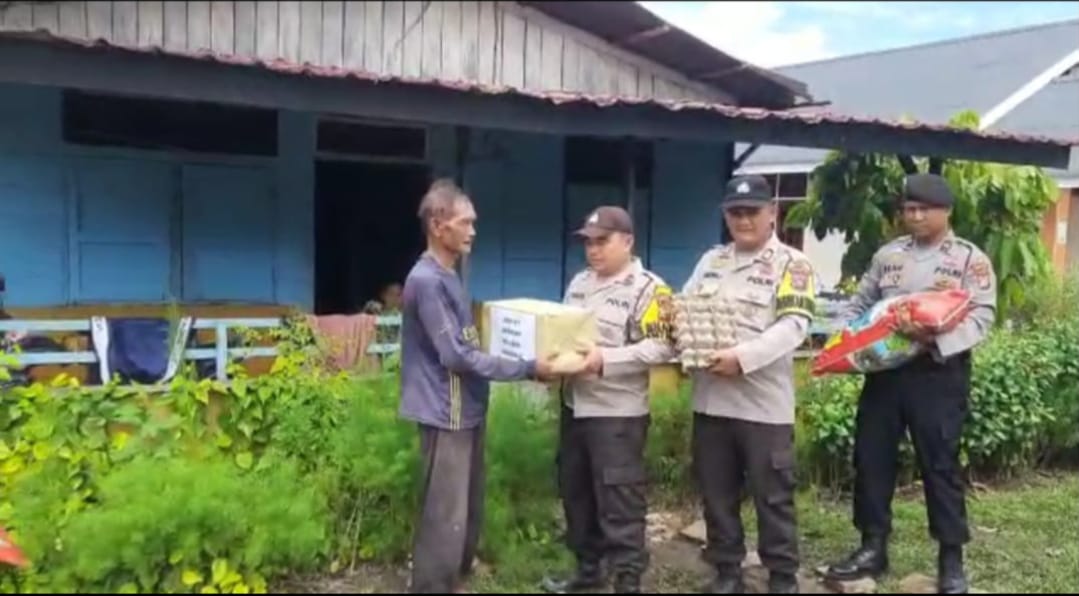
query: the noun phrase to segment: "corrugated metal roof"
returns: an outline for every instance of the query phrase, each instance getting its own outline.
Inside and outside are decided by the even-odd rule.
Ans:
[[[85,51],[108,52],[165,56],[225,65],[257,68],[287,75],[343,79],[374,85],[397,85],[417,87],[433,87],[468,94],[522,98],[558,105],[581,105],[605,108],[616,106],[637,106],[674,112],[710,113],[734,120],[765,122],[785,122],[807,124],[844,124],[873,126],[877,128],[958,133],[964,137],[995,139],[1014,142],[1068,147],[1079,144],[1079,139],[1054,139],[1029,135],[966,131],[939,124],[891,121],[875,118],[837,114],[825,111],[779,111],[686,100],[668,100],[618,97],[566,92],[540,92],[468,81],[457,81],[378,74],[359,70],[294,63],[282,60],[263,61],[255,58],[202,51],[195,52],[165,49],[157,46],[127,46],[100,40],[85,40],[60,37],[46,31],[29,32],[0,32],[0,38],[25,40],[57,46],[75,47]]]
[[[805,82],[817,98],[830,101],[829,109],[864,117],[897,118],[906,115],[926,123],[943,124],[960,111],[970,109],[983,114],[1079,46],[1079,19],[909,47],[842,57],[779,68],[778,72]],[[990,128],[1011,133],[1060,136],[1074,138],[1079,136],[1078,88],[1051,84]],[[824,159],[826,151],[794,147],[763,146],[747,161],[746,166],[762,167],[771,164],[818,163]]]
[[[553,18],[596,35],[611,44],[659,63],[703,84],[720,88],[736,98],[739,104],[776,109],[785,109],[797,103],[799,99],[812,100],[805,84],[792,78],[745,62],[725,53],[661,18],[637,3],[630,1],[578,1],[553,1],[519,2]]]

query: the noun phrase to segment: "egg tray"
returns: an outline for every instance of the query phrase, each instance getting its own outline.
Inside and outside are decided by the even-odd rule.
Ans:
[[[675,295],[672,302],[674,312],[673,323],[675,345],[684,371],[704,369],[710,366],[710,357],[714,352],[737,345],[737,333],[734,304],[725,298],[687,295]]]

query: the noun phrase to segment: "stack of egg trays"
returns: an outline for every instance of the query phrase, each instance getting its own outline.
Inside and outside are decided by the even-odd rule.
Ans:
[[[704,369],[710,367],[710,357],[716,351],[736,345],[735,308],[727,298],[720,296],[676,295],[673,300],[674,310],[674,330],[676,343],[683,371]]]

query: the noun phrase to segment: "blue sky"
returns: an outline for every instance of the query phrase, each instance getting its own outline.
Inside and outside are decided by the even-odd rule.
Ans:
[[[906,46],[1067,19],[1079,19],[1079,1],[1059,2],[731,2],[640,2],[647,8],[719,48],[739,58],[764,66],[777,66],[823,59],[837,56]]]

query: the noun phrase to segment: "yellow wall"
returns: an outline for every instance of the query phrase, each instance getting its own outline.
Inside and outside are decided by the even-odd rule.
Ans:
[[[1069,269],[1067,240],[1069,235],[1067,230],[1072,204],[1072,196],[1075,191],[1071,189],[1061,189],[1059,198],[1055,205],[1048,210],[1043,221],[1042,232],[1042,240],[1050,256],[1054,268],[1057,273],[1062,275]]]

